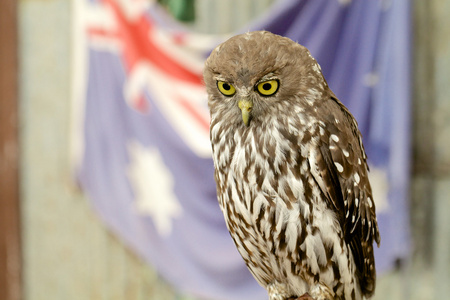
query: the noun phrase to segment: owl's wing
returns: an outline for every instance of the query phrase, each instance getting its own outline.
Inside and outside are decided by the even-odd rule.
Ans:
[[[321,108],[321,117],[324,121],[319,123],[318,134],[320,138],[310,152],[309,159],[312,175],[322,191],[330,208],[336,211],[346,242],[350,245],[357,268],[361,275],[361,287],[364,294],[369,295],[373,293],[375,285],[375,270],[372,244],[374,240],[379,244],[380,239],[371,188],[368,178],[368,169],[365,152],[362,143],[361,136],[354,118],[341,102],[332,96],[330,101],[326,101]]]

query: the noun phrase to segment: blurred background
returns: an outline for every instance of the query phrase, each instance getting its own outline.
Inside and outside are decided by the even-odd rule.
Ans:
[[[215,200],[211,164],[204,149],[204,134],[196,135],[207,112],[202,98],[187,101],[196,105],[199,125],[185,125],[195,122],[188,118],[179,123],[170,123],[182,137],[162,140],[163,148],[159,154],[148,156],[147,147],[157,145],[142,135],[149,130],[155,137],[171,135],[166,126],[155,126],[147,118],[174,108],[154,99],[164,92],[164,73],[156,83],[152,83],[152,67],[144,67],[135,73],[131,73],[133,59],[145,54],[131,51],[120,61],[117,57],[126,47],[114,43],[117,32],[107,32],[111,21],[117,28],[119,11],[123,10],[124,20],[135,20],[155,30],[156,42],[170,54],[156,60],[155,65],[173,55],[188,62],[181,76],[197,78],[201,71],[202,60],[213,47],[232,34],[258,28],[277,28],[277,18],[289,19],[289,11],[311,8],[313,1],[237,0],[135,1],[27,0],[1,0],[0,5],[0,300],[106,299],[239,299],[219,284],[237,285],[225,274],[217,274],[220,282],[185,270],[199,271],[197,261],[167,263],[174,257],[190,251],[185,258],[193,257],[203,264],[202,253],[194,244],[198,242],[210,251],[231,248],[226,239],[216,202],[194,203],[190,207],[200,208],[193,216],[208,223],[209,244],[199,239],[205,229],[199,222],[197,231],[176,231],[179,224],[168,225],[167,220],[154,221],[155,210],[161,209],[174,219],[190,216],[187,208],[174,200],[162,208],[141,200],[126,211],[112,203],[123,195],[143,193],[137,183],[120,190],[114,167],[106,168],[103,174],[97,171],[119,159],[127,160],[126,177],[151,186],[155,174],[139,168],[147,163],[155,168],[175,149],[187,144],[192,151],[173,162],[180,165],[195,158],[202,163],[184,166],[202,175],[211,174],[204,182],[213,188],[198,187],[199,193]],[[381,29],[361,35],[378,34],[373,43],[380,43],[384,32],[395,32],[399,34],[376,49],[391,55],[385,64],[391,67],[365,78],[366,89],[384,82],[386,88],[367,97],[374,108],[386,91],[397,90],[387,83],[404,81],[398,98],[389,98],[389,129],[396,130],[395,120],[404,120],[402,131],[389,135],[388,148],[395,139],[405,142],[401,170],[407,173],[403,183],[405,203],[387,202],[391,210],[386,217],[385,234],[377,260],[387,262],[380,267],[376,299],[446,299],[450,297],[450,192],[450,103],[447,89],[450,83],[450,0],[406,1],[372,1],[384,9],[376,23]],[[327,67],[320,58],[326,59],[313,39],[305,38],[311,51],[321,64],[327,79],[343,96],[347,92],[339,83],[339,66]],[[370,123],[366,122],[364,109],[350,108],[367,134],[368,154],[378,145]],[[118,154],[108,154],[122,132],[136,129],[133,139],[143,142],[127,144]],[[335,5],[340,5],[340,19],[351,18],[358,1],[328,0]],[[156,177],[162,178],[156,185],[174,186],[173,179],[164,168],[158,170]],[[233,265],[220,267],[237,273],[236,254],[216,254]],[[253,285],[235,287],[250,299],[261,298],[261,291],[252,293]],[[394,184],[400,175],[389,168],[385,185]],[[202,94],[198,87],[185,85],[179,88],[195,96]],[[124,90],[115,88],[124,82],[124,76],[136,77]],[[394,7],[403,22],[394,25],[390,13]],[[360,16],[351,29],[371,20]],[[118,94],[121,98],[117,107],[108,109]],[[383,159],[374,161],[374,169],[382,168]],[[97,116],[86,113],[90,108],[100,110]],[[107,129],[112,123],[127,124],[122,127]],[[340,36],[330,40],[331,45],[339,45]],[[392,197],[392,190],[386,189],[385,197]],[[373,64],[386,58],[380,54]],[[147,38],[149,33],[145,30],[140,37]],[[208,292],[201,293],[202,282]],[[396,250],[389,251],[389,245],[395,245]],[[150,10],[143,20],[138,17]],[[128,115],[117,115],[125,109]],[[327,14],[320,21],[330,20]],[[372,123],[377,114],[370,114]],[[92,152],[95,158],[85,158]],[[156,242],[155,250],[148,248]],[[99,8],[107,5],[106,12]],[[242,282],[249,280],[244,274]]]

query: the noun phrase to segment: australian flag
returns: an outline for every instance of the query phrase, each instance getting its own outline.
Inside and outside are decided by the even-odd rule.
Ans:
[[[251,276],[230,238],[217,202],[209,137],[209,117],[206,94],[202,81],[202,66],[208,54],[225,36],[196,34],[173,21],[156,5],[144,0],[103,0],[93,1],[75,1],[75,55],[73,159],[77,181],[88,196],[94,209],[111,230],[148,262],[177,289],[201,299],[265,299],[266,293]],[[241,31],[264,29],[290,38],[306,46],[321,65],[324,75],[332,89],[358,120],[369,160],[382,242],[375,254],[379,275],[391,268],[397,260],[407,257],[409,251],[408,228],[409,142],[410,122],[410,1],[279,0],[270,7],[268,13]]]

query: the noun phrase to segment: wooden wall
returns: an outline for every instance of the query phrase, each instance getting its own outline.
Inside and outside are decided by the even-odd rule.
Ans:
[[[17,300],[21,299],[21,256],[20,233],[19,194],[19,174],[18,121],[18,58],[17,51],[18,47],[17,30],[17,6],[14,0],[0,1],[0,299]]]

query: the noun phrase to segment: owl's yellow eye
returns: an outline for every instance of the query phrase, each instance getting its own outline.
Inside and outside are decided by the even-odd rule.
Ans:
[[[222,94],[226,96],[230,96],[234,95],[236,91],[233,85],[230,84],[226,82],[222,81],[218,81],[217,84],[217,86],[219,90]]]
[[[269,96],[275,94],[277,91],[279,86],[279,82],[276,80],[269,80],[259,83],[257,86],[257,90],[261,95],[265,96]]]

